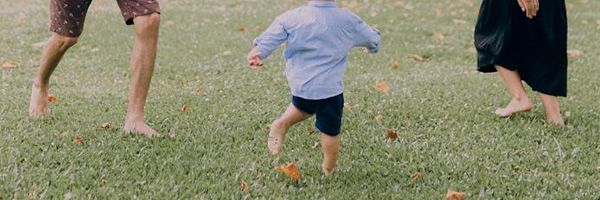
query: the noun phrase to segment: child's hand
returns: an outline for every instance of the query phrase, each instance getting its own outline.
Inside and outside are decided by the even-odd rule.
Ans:
[[[263,62],[260,59],[260,51],[256,48],[255,48],[250,52],[249,52],[247,56],[248,64],[252,67],[254,67],[263,66]]]

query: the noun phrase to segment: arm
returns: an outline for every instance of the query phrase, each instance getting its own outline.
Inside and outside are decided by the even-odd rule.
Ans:
[[[267,58],[276,49],[284,42],[287,40],[288,34],[284,27],[282,26],[281,21],[279,16],[274,21],[262,34],[253,41],[254,47],[248,54],[247,58],[249,65],[254,66],[262,66],[262,61],[260,60]]]
[[[377,29],[373,28],[363,21],[357,16],[355,16],[357,21],[356,28],[356,30],[354,40],[354,46],[365,47],[367,52],[370,53],[377,53],[380,47],[381,42],[381,38],[380,33]]]

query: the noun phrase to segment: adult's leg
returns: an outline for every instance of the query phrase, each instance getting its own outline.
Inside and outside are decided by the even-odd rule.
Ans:
[[[312,115],[304,112],[297,108],[291,103],[281,117],[273,121],[270,126],[270,131],[268,139],[268,148],[273,155],[277,155],[281,151],[286,134],[289,128],[293,125],[299,122],[307,119],[311,117]]]
[[[564,121],[560,113],[560,111],[558,99],[556,96],[549,95],[541,93],[537,93],[540,99],[541,100],[545,110],[546,116],[548,122],[557,125],[564,125]]]
[[[78,39],[77,37],[68,37],[55,33],[54,33],[47,41],[43,50],[41,59],[39,61],[39,65],[37,70],[37,74],[33,82],[30,101],[29,114],[32,117],[38,117],[51,114],[50,113],[48,98],[48,91],[50,87],[50,77],[55,68],[57,67],[63,56],[69,48],[77,43]]]
[[[502,108],[498,108],[495,112],[495,114],[501,117],[508,117],[515,113],[522,112],[526,112],[531,111],[533,106],[531,102],[524,89],[521,78],[517,71],[512,71],[505,68],[501,66],[495,66],[498,72],[502,78],[504,82],[512,97],[511,101],[509,103],[506,107]]]
[[[323,158],[322,169],[323,173],[327,176],[331,175],[331,174],[336,166],[337,158],[338,158],[341,140],[341,134],[334,136],[327,135],[322,133],[321,136],[321,142],[323,154]]]
[[[129,99],[126,119],[125,122],[124,131],[129,132],[133,132],[143,134],[151,137],[156,135],[156,131],[154,130],[144,122],[144,109],[149,88],[155,63],[157,47],[159,26],[160,22],[160,17],[158,13],[148,15],[140,16],[133,19],[136,33],[134,45],[132,50],[130,63],[131,67],[131,83],[129,93]]]

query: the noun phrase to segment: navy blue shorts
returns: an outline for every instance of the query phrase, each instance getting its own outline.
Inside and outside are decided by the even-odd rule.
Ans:
[[[341,125],[343,112],[344,101],[343,94],[341,94],[336,96],[325,99],[315,100],[311,100],[300,98],[301,97],[292,96],[292,104],[297,108],[306,113],[316,116],[316,120],[315,125],[318,130],[323,133],[330,136],[336,136],[340,134]]]

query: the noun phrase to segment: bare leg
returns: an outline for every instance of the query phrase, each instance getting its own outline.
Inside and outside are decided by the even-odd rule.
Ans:
[[[521,80],[520,76],[517,71],[512,71],[507,69],[500,66],[496,66],[496,68],[503,80],[512,97],[510,103],[504,108],[498,108],[495,112],[495,114],[501,117],[508,117],[516,113],[521,112],[530,112],[533,106],[529,98],[526,93]]]
[[[557,125],[564,125],[564,121],[560,113],[559,103],[558,102],[558,98],[555,96],[553,96],[541,93],[538,93],[539,98],[540,98],[545,109],[546,116],[548,122]]]
[[[287,109],[280,118],[273,121],[270,126],[270,131],[268,139],[268,148],[273,155],[277,155],[281,151],[283,144],[284,139],[287,132],[290,127],[295,124],[306,119],[310,118],[312,115],[306,113],[302,111],[297,108],[292,104],[290,104]]]
[[[53,34],[46,43],[42,53],[37,72],[37,74],[33,82],[30,101],[29,114],[32,117],[37,117],[46,116],[50,114],[48,98],[48,93],[50,86],[50,77],[52,73],[58,65],[62,58],[69,48],[77,43],[78,38],[63,36],[53,32]]]
[[[322,172],[327,176],[331,175],[336,166],[336,164],[339,152],[341,140],[341,135],[334,136],[330,136],[325,134],[321,134],[321,139],[323,155]]]
[[[151,137],[156,135],[156,131],[146,124],[143,117],[146,100],[151,80],[155,62],[157,47],[160,19],[159,14],[154,14],[142,16],[134,18],[136,36],[131,56],[131,84],[129,94],[129,100],[126,119],[125,122],[124,131],[129,132],[134,132],[146,135]]]

